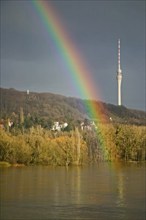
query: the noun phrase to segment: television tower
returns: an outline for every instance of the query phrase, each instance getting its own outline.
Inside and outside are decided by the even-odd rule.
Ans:
[[[118,41],[118,67],[117,74],[118,88],[118,106],[121,106],[121,88],[122,76],[122,72],[120,64],[120,38]]]

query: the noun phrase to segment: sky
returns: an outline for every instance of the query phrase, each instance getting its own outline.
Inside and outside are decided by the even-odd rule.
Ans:
[[[123,75],[122,84],[122,104],[128,108],[145,110],[146,77],[145,66],[145,30],[146,8],[145,1],[139,0],[122,0],[113,0],[102,1],[96,0],[74,0],[70,1],[66,0],[53,0],[51,3],[65,29],[74,45],[75,45],[81,56],[90,70],[90,76],[97,87],[100,94],[100,101],[117,105],[117,81],[116,77],[117,71],[117,45],[119,37],[121,41],[121,67]],[[85,98],[79,93],[77,89],[72,87],[72,83],[67,76],[66,71],[58,61],[57,52],[52,50],[52,43],[49,35],[39,16],[30,1],[26,0],[15,1],[11,0],[1,0],[1,25],[0,29],[1,45],[1,65],[0,70],[1,78],[0,83],[2,88],[14,88],[23,91],[29,90],[35,92],[49,92],[74,97]]]

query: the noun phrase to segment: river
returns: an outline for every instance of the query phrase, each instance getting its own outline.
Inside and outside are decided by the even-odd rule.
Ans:
[[[146,203],[145,190],[146,192],[145,183],[146,183],[145,164],[127,163],[99,163],[99,164],[87,166],[59,167],[38,166],[30,167],[18,167],[0,168],[0,178],[1,209],[0,218],[2,220],[50,220],[56,219],[60,220],[62,219],[73,220],[90,220],[94,219],[99,220],[146,220],[145,213]]]

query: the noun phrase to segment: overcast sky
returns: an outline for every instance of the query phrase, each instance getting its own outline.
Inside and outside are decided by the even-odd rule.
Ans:
[[[145,110],[145,87],[146,81],[145,74],[145,9],[146,11],[145,1],[139,0],[132,1],[130,0],[116,1],[80,0],[67,1],[60,0],[51,2],[65,28],[83,58],[91,72],[91,76],[102,94],[102,101],[113,104],[117,104],[117,82],[116,78],[117,66],[117,42],[119,37],[121,40],[121,67],[123,72],[122,91],[122,104],[129,108],[140,109]],[[60,94],[67,96],[80,97],[77,91],[71,87],[71,82],[67,81],[62,68],[56,61],[56,56],[55,52],[51,50],[51,46],[49,42],[49,36],[39,17],[29,1],[21,0],[13,1],[3,0],[1,3],[1,87],[8,88],[14,88],[20,90],[27,90],[41,92],[50,92]]]

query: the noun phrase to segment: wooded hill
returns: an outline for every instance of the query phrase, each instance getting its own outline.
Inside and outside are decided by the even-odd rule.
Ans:
[[[8,89],[0,88],[0,107],[1,111],[0,118],[5,119],[8,117],[12,119],[14,116],[19,118],[20,113],[20,109],[23,109],[24,116],[28,116],[39,123],[39,121],[43,121],[43,123],[47,125],[48,124],[55,121],[71,123],[78,123],[86,119],[90,119],[96,121],[97,119],[93,117],[90,111],[90,102],[94,102],[94,106],[96,105],[97,109],[101,108],[100,109],[101,115],[102,113],[101,119],[107,119],[100,122],[109,122],[127,124],[146,125],[146,112],[138,110],[129,109],[124,106],[117,106],[97,101],[86,100],[78,99],[80,98],[67,97],[60,95],[49,93],[42,93],[30,92],[28,95],[26,91],[18,91],[14,89]]]

